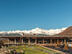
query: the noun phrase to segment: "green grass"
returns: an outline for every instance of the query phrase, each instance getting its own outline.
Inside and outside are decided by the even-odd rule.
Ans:
[[[60,54],[62,53],[57,53],[57,52],[50,50],[49,49],[38,46],[34,45],[30,46],[29,45],[26,45],[22,46],[12,46],[7,48],[10,49],[14,49],[18,52],[22,52],[21,51],[25,52],[25,54]]]

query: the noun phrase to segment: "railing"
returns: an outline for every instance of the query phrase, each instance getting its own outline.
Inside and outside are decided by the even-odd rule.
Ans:
[[[3,44],[24,44],[26,43],[15,42],[17,43],[13,42],[7,42]]]
[[[57,46],[57,44],[39,44],[37,45],[46,46]]]

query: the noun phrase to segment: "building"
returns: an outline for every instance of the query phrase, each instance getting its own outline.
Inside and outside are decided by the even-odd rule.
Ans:
[[[4,44],[5,45],[22,45],[26,44],[30,45],[31,44],[35,44],[43,46],[52,46],[57,47],[64,46],[64,49],[68,49],[68,45],[71,41],[72,37],[72,26],[68,28],[64,31],[58,34],[54,35],[38,34],[26,34],[22,33],[24,34],[22,35],[18,33],[11,33],[7,34],[9,33],[1,34],[0,35],[0,39],[4,38],[5,39]]]

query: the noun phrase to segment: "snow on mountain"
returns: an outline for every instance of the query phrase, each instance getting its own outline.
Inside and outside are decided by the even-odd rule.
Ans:
[[[39,28],[34,28],[36,29],[29,30],[28,33],[37,34],[43,34],[52,35],[57,34],[65,30],[67,28],[55,29],[46,30]]]
[[[20,31],[22,30],[10,31],[1,31],[0,33],[21,33],[34,34],[43,34],[52,35],[57,34],[65,30],[66,28],[57,29],[53,29],[47,30],[39,28],[35,28],[35,29],[30,30],[26,30]]]

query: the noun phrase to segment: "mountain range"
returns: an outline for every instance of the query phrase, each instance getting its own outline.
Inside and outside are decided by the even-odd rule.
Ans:
[[[33,29],[29,30],[22,30],[10,31],[0,31],[0,34],[5,33],[9,33],[7,34],[14,33],[18,33],[22,34],[20,33],[32,34],[40,34],[53,35],[58,34],[62,32],[67,28],[65,27],[66,28],[56,29],[49,29],[49,30],[38,28]]]

